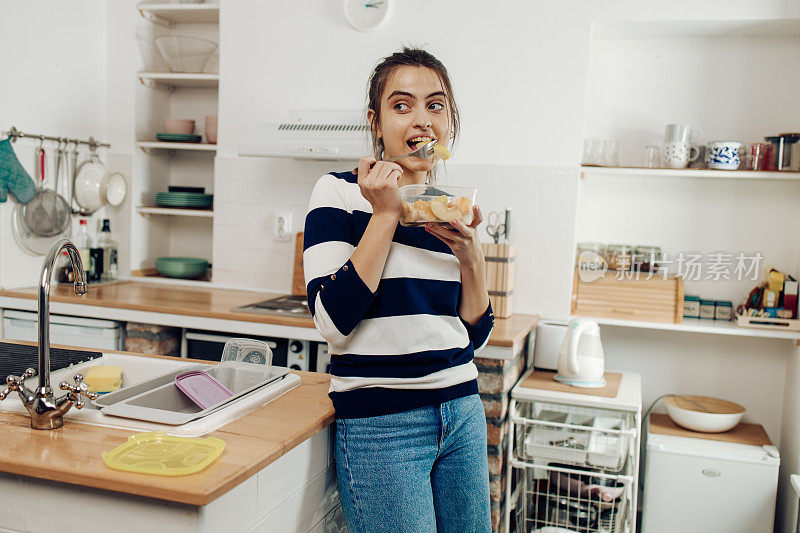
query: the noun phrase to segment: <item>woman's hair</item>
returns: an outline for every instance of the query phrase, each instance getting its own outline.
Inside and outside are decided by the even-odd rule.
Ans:
[[[454,99],[452,87],[446,68],[435,56],[422,49],[404,47],[401,51],[396,52],[382,60],[375,68],[369,80],[367,97],[368,101],[367,108],[373,110],[374,114],[373,122],[369,124],[371,135],[374,157],[379,160],[383,158],[384,152],[384,147],[382,139],[378,138],[375,131],[375,127],[380,121],[381,98],[390,76],[397,67],[405,66],[426,67],[436,72],[443,86],[450,115],[451,138],[454,143],[459,131],[460,122],[458,109]]]

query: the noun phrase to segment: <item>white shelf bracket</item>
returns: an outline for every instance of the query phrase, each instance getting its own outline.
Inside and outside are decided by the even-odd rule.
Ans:
[[[160,83],[148,78],[138,77],[139,82],[144,86],[151,89],[158,90],[162,90],[171,93],[175,90],[175,86],[167,84]]]
[[[167,28],[174,28],[174,22],[154,14],[152,12],[140,9],[139,8],[140,15],[146,20],[157,25]]]

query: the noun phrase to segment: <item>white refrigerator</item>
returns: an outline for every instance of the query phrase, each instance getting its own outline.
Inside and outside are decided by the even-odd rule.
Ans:
[[[758,446],[701,439],[647,433],[642,514],[642,533],[702,532],[707,533],[772,533],[779,471],[779,453],[774,446]]]

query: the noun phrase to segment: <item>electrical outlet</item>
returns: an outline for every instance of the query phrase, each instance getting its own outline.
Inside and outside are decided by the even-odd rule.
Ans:
[[[289,212],[284,212],[282,213],[276,213],[274,219],[273,236],[276,241],[289,241],[292,233],[292,214]]]

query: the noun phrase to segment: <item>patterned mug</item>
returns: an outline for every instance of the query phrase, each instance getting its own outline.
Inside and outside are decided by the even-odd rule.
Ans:
[[[695,145],[685,142],[668,142],[663,145],[663,162],[665,167],[670,168],[686,168],[690,161],[695,161],[699,156],[699,148]]]
[[[738,141],[714,141],[709,144],[708,164],[708,168],[712,169],[727,170],[736,170],[739,168],[742,158],[745,154],[745,149],[743,143]]]

